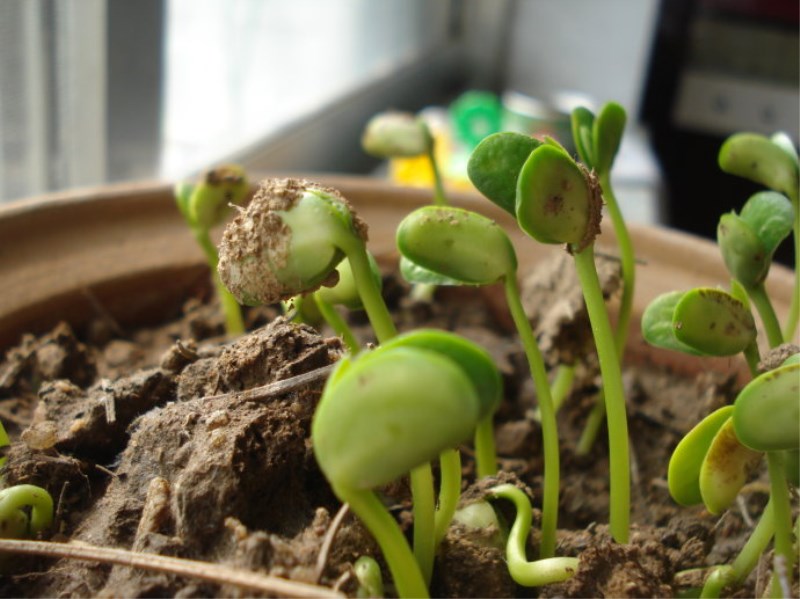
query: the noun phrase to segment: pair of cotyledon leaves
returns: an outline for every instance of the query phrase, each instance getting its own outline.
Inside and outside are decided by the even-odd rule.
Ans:
[[[585,244],[593,217],[593,196],[585,173],[558,143],[551,139],[541,141],[526,135],[510,132],[491,134],[474,149],[468,164],[468,175],[477,189],[491,201],[512,215],[527,234],[543,243]],[[402,254],[401,273],[410,282],[443,285],[466,284],[480,285],[494,283],[516,270],[516,258],[512,245],[504,231],[488,218],[458,208],[424,207],[409,215],[398,228],[397,243]],[[597,118],[587,109],[578,109],[573,114],[576,143],[583,162],[598,171],[610,168],[619,146],[625,121],[624,109],[613,103],[605,106]]]
[[[794,358],[777,369],[757,377],[741,391],[733,405],[724,407],[708,416],[687,434],[674,451],[668,469],[668,483],[671,494],[677,502],[686,505],[704,503],[711,513],[718,514],[730,505],[765,451],[784,450],[795,452],[800,448],[800,402],[797,395],[800,382],[800,366]],[[748,306],[745,291],[734,284],[734,295],[718,289],[703,288],[682,292],[671,292],[658,297],[647,308],[642,318],[642,332],[645,339],[653,345],[694,355],[731,356],[744,351],[756,341],[756,327]]]
[[[763,191],[755,194],[749,198],[738,215],[734,212],[723,215],[720,219],[717,231],[717,239],[726,265],[730,273],[747,288],[757,287],[766,279],[774,253],[779,245],[792,231],[795,215],[795,210],[789,199],[780,193],[772,191]]]
[[[418,466],[437,458],[442,451],[458,445],[471,437],[480,419],[495,411],[502,397],[502,378],[490,356],[482,347],[453,333],[435,330],[419,330],[393,338],[379,347],[341,360],[327,382],[312,424],[312,436],[315,455],[325,475],[335,486],[363,490],[371,489],[396,479]]]
[[[711,513],[719,514],[730,506],[765,451],[786,451],[786,474],[793,484],[798,485],[798,456],[800,452],[800,400],[797,395],[800,382],[800,354],[795,354],[777,368],[753,379],[738,395],[733,405],[723,407],[706,417],[683,438],[674,451],[668,467],[668,485],[672,497],[682,505],[704,504]]]

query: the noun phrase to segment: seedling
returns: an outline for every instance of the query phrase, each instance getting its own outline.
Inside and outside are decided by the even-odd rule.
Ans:
[[[226,228],[220,247],[219,272],[221,280],[241,303],[251,305],[275,303],[299,294],[313,292],[323,285],[335,285],[336,279],[335,267],[347,256],[357,289],[378,340],[388,340],[397,333],[373,276],[365,244],[367,233],[366,226],[351,209],[345,199],[336,191],[304,180],[288,179],[274,179],[262,182],[253,200]]]
[[[359,599],[376,598],[380,598],[384,597],[384,587],[382,575],[379,565],[375,559],[368,556],[362,556],[358,558],[353,566],[354,573],[359,583],[359,585],[356,595]]]
[[[531,517],[532,509],[528,498],[523,491],[511,484],[503,484],[490,489],[489,497],[495,499],[505,499],[514,503],[516,510],[516,517],[508,537],[506,551],[506,559],[511,576],[516,583],[523,586],[536,587],[564,581],[574,576],[579,566],[579,558],[565,557],[550,557],[532,561],[528,561],[526,553],[526,542],[531,526]]]
[[[745,204],[740,215],[732,212],[721,217],[717,230],[717,238],[726,266],[733,277],[743,286],[761,317],[770,346],[774,347],[782,343],[783,338],[778,320],[764,286],[772,261],[773,254],[779,245],[791,232],[794,219],[794,210],[790,201],[784,196],[776,192],[761,192],[752,196]]]
[[[357,340],[349,325],[337,310],[335,306],[341,306],[350,311],[361,311],[364,307],[348,260],[343,260],[336,268],[338,276],[338,282],[332,287],[322,287],[308,296],[297,296],[290,301],[301,307],[297,314],[301,315],[301,320],[308,318],[308,304],[312,304],[316,308],[315,312],[325,320],[335,333],[341,336],[347,347],[352,354],[358,353],[361,349]],[[379,268],[373,256],[368,251],[368,259],[374,283],[380,291],[382,284],[382,280]]]
[[[434,203],[438,205],[448,205],[439,166],[435,154],[435,142],[428,126],[423,119],[408,113],[391,111],[378,114],[368,121],[361,139],[362,147],[367,153],[380,158],[407,158],[425,155],[428,159],[433,175],[434,183]]]
[[[594,239],[599,232],[602,215],[602,199],[598,179],[585,168],[579,166],[556,141],[548,139],[530,153],[515,175],[512,168],[497,172],[492,171],[494,163],[485,159],[478,147],[470,161],[470,176],[480,173],[483,181],[494,177],[513,180],[515,184],[515,216],[519,225],[526,234],[543,243],[564,245],[574,257],[597,348],[603,382],[608,425],[610,458],[611,504],[610,526],[613,537],[619,542],[627,542],[629,528],[630,484],[627,423],[621,373],[613,335],[594,263]],[[519,152],[519,140],[513,134],[499,133],[492,137],[491,143],[496,145],[495,153],[502,152],[503,143]],[[488,197],[503,207],[503,201],[497,196]],[[509,182],[504,186],[497,183],[497,189],[508,189]]]
[[[46,490],[34,485],[22,484],[0,490],[0,536],[7,538],[21,538],[32,537],[51,526],[53,519],[53,501],[50,495]],[[25,511],[30,510],[30,517]]]
[[[515,251],[506,233],[493,221],[479,214],[459,208],[430,206],[418,209],[406,217],[397,228],[397,244],[401,253],[412,266],[417,266],[438,284],[487,285],[497,283],[503,284],[508,305],[524,347],[537,392],[541,414],[545,465],[541,551],[543,558],[554,555],[558,508],[559,484],[559,455],[557,428],[554,409],[543,359],[521,303],[517,280],[517,260]],[[404,269],[402,274],[413,283],[419,270]]]
[[[770,189],[784,194],[790,201],[794,209],[793,230],[795,263],[800,259],[800,166],[794,145],[785,134],[777,133],[770,138],[756,133],[737,133],[728,138],[721,147],[718,158],[719,165],[723,171],[742,177],[763,185]],[[800,276],[795,272],[795,281],[789,315],[783,329],[783,339],[788,342],[794,337],[800,317]]]
[[[622,360],[629,332],[635,286],[636,265],[633,244],[611,183],[611,169],[620,146],[627,118],[625,110],[619,104],[611,102],[604,105],[596,117],[590,110],[580,107],[572,112],[572,130],[574,142],[581,160],[588,168],[593,169],[599,181],[604,201],[614,229],[619,249],[622,280],[622,290],[614,339],[618,358]],[[577,448],[578,455],[587,455],[593,445],[605,415],[605,402],[601,396],[589,416]]]
[[[381,547],[400,595],[404,597],[427,597],[428,559],[432,564],[435,530],[422,531],[415,526],[415,550],[418,532],[427,534],[429,542],[423,544],[432,552],[429,556],[411,552],[397,524],[375,494],[374,489],[428,464],[435,457],[461,443],[472,435],[483,412],[489,409],[495,394],[476,388],[472,374],[463,365],[470,364],[484,371],[493,367],[483,362],[482,352],[463,351],[465,346],[456,347],[451,336],[427,332],[428,342],[403,338],[353,358],[345,357],[329,377],[312,424],[312,440],[316,458],[338,497],[360,517]]]
[[[703,597],[717,597],[726,585],[741,583],[753,569],[774,534],[777,553],[792,569],[791,519],[787,483],[786,453],[795,454],[800,448],[800,404],[797,398],[797,389],[800,382],[800,365],[794,355],[776,370],[756,376],[759,356],[756,340],[756,331],[743,286],[735,283],[733,295],[714,289],[697,289],[687,292],[672,292],[656,298],[645,311],[642,320],[642,332],[646,340],[654,345],[695,355],[728,356],[743,352],[755,378],[740,392],[733,406],[725,406],[706,417],[681,440],[671,458],[668,471],[669,490],[674,499],[683,506],[703,503],[712,514],[720,514],[730,506],[766,451],[771,481],[770,500],[757,527],[733,564],[715,568],[708,577],[702,592]],[[758,266],[756,279],[761,283],[763,267]],[[772,585],[778,585],[776,574]]]
[[[218,255],[216,247],[210,237],[210,230],[227,219],[231,212],[231,205],[242,205],[249,194],[249,184],[243,169],[234,165],[230,165],[217,168],[206,173],[199,184],[182,183],[176,186],[175,193],[176,204],[205,255],[211,271],[216,292],[223,311],[227,333],[232,337],[244,333],[244,323],[240,308],[235,299],[219,279],[217,272]]]

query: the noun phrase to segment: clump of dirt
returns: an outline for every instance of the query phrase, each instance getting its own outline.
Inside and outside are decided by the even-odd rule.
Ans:
[[[58,510],[53,538],[222,563],[331,587],[354,596],[359,589],[351,566],[362,554],[376,557],[388,582],[391,578],[376,543],[352,514],[345,517],[323,562],[318,563],[324,540],[340,506],[316,464],[310,444],[310,423],[328,370],[344,351],[339,340],[279,317],[273,308],[248,311],[252,331],[231,343],[222,338],[222,322],[214,306],[191,301],[182,320],[127,334],[98,334],[99,324],[80,340],[66,324],[39,338],[27,337],[0,363],[0,415],[15,439],[8,452],[7,483],[42,485],[56,500]],[[509,578],[502,548],[460,525],[451,526],[438,554],[431,589],[436,596],[670,596],[686,586],[675,578],[679,572],[731,560],[748,534],[748,520],[762,511],[766,497],[757,480],[744,491],[746,515],[733,510],[719,520],[698,509],[680,508],[668,497],[665,468],[676,443],[701,417],[733,399],[737,379],[707,373],[696,379],[678,379],[667,369],[647,365],[625,371],[633,463],[633,532],[629,546],[613,543],[603,522],[608,518],[607,443],[602,433],[590,455],[578,455],[575,448],[588,412],[597,399],[599,382],[591,357],[582,356],[584,371],[559,414],[562,458],[562,484],[557,555],[579,556],[582,566],[571,581],[541,589],[522,589]],[[535,417],[537,404],[523,349],[514,335],[500,289],[442,289],[432,305],[408,301],[408,286],[392,276],[383,285],[400,329],[431,327],[452,330],[487,347],[502,372],[506,398],[496,415],[496,437],[501,473],[497,479],[475,482],[471,446],[463,446],[464,501],[480,499],[490,484],[505,480],[520,485],[532,499],[535,523],[528,546],[530,559],[536,557],[542,483],[541,427]],[[20,559],[0,584],[0,594],[12,596],[240,596],[249,592],[166,574],[81,562]],[[410,538],[410,497],[405,480],[380,491]],[[374,341],[363,315],[353,314],[350,321],[362,342]],[[269,384],[311,374],[306,382],[274,392]],[[753,576],[740,592],[754,592]],[[548,305],[538,292],[536,303]]]

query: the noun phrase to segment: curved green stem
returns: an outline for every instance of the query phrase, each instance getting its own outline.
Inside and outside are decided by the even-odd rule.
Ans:
[[[409,475],[413,502],[412,508],[413,514],[413,550],[424,580],[428,586],[432,577],[435,548],[435,498],[433,477],[430,463],[425,463],[409,471]]]
[[[797,191],[789,197],[795,211],[794,217],[793,232],[795,267],[795,276],[789,314],[783,330],[783,338],[785,342],[791,342],[794,337],[800,317],[800,271],[797,267],[800,260],[800,201]]]
[[[7,488],[0,491],[0,521],[4,521],[13,517],[16,511],[27,507],[31,508],[29,524],[31,534],[35,534],[49,527],[53,520],[53,500],[49,493],[43,488],[27,484],[23,484]]]
[[[434,204],[437,205],[444,206],[448,205],[442,177],[435,154],[435,143],[432,136],[427,155],[433,173],[434,181]]]
[[[192,227],[192,230],[197,241],[204,253],[209,266],[216,293],[222,307],[225,323],[226,331],[229,336],[237,336],[243,334],[245,329],[241,308],[235,298],[220,280],[217,270],[218,258],[217,248],[211,240],[208,230]]]
[[[606,408],[609,446],[610,492],[610,520],[609,525],[613,538],[620,543],[627,543],[629,534],[630,502],[630,472],[626,405],[620,367],[611,327],[605,305],[594,261],[593,244],[584,250],[574,255],[575,262],[589,316],[599,360]]]
[[[349,504],[351,509],[365,525],[379,545],[392,575],[399,597],[429,597],[428,590],[419,566],[399,526],[383,504],[378,499],[374,492],[335,487],[334,491],[341,500]]]
[[[397,331],[379,288],[373,278],[364,242],[360,239],[344,240],[339,245],[345,253],[352,269],[354,280],[369,320],[379,342],[384,342],[397,335]]]
[[[555,411],[557,412],[569,394],[575,377],[575,365],[561,364],[558,368],[555,377],[551,386],[551,392]]]
[[[544,467],[543,504],[542,511],[542,533],[540,551],[540,557],[546,558],[555,555],[555,539],[558,515],[560,484],[560,464],[558,435],[556,417],[547,376],[543,359],[524,309],[521,302],[516,278],[513,273],[505,276],[505,286],[506,296],[512,317],[523,345],[537,393],[541,418],[543,441]]]
[[[615,342],[618,358],[622,358],[625,348],[630,327],[635,287],[635,279],[636,269],[634,249],[630,235],[612,188],[609,172],[600,176],[600,181],[605,202],[616,235],[620,256],[623,285],[617,324],[617,328],[615,332]]]
[[[326,301],[318,294],[314,292],[313,298],[320,313],[335,333],[342,338],[349,351],[352,355],[356,355],[361,349],[355,336],[350,328],[337,310],[330,303]]]
[[[771,498],[765,508],[758,523],[745,544],[731,565],[717,566],[706,579],[700,596],[704,598],[718,598],[725,586],[743,583],[757,565],[759,560],[772,538],[774,531],[773,503]]]
[[[503,484],[489,490],[490,497],[506,499],[514,503],[516,511],[516,517],[508,537],[506,556],[509,572],[516,583],[525,586],[536,587],[568,580],[576,573],[579,563],[578,558],[562,557],[551,557],[530,562],[527,558],[525,549],[528,535],[531,527],[531,506],[528,497],[518,488],[510,484]]]
[[[782,451],[769,451],[767,455],[768,467],[770,482],[770,499],[772,503],[772,511],[774,522],[774,537],[775,558],[779,556],[785,560],[785,574],[789,590],[792,586],[792,576],[795,559],[792,540],[792,528],[791,507],[784,465],[784,456]],[[783,596],[778,575],[777,568],[773,567],[772,592],[774,598]]]
[[[772,349],[783,343],[783,336],[778,319],[771,301],[762,282],[755,286],[745,288],[748,294],[760,316],[766,333],[769,345]]]
[[[476,468],[478,479],[497,474],[497,464],[496,451],[494,437],[494,414],[492,413],[487,415],[478,422],[474,438]]]
[[[759,374],[758,365],[761,359],[757,343],[753,341],[744,349],[743,354],[748,365],[751,377],[755,378]]]
[[[444,538],[457,508],[461,493],[461,457],[458,449],[450,449],[440,453],[440,486],[438,507],[435,514],[435,541],[434,552]]]
[[[617,239],[620,256],[622,280],[622,293],[618,315],[617,327],[614,332],[614,340],[618,358],[621,363],[623,357],[630,327],[635,287],[635,255],[629,232],[615,196],[610,180],[610,171],[600,176],[600,181],[607,207]],[[601,395],[590,413],[579,441],[576,451],[578,455],[587,455],[593,446],[605,417],[606,411],[604,395],[601,389]]]
[[[599,394],[588,416],[583,430],[576,447],[576,454],[580,456],[585,456],[590,453],[602,425],[605,420],[606,412],[606,406],[604,394],[604,390],[601,388]]]

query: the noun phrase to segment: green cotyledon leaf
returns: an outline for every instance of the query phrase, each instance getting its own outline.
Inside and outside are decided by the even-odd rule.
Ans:
[[[685,292],[676,305],[673,316],[673,326],[676,338],[683,343],[707,355],[716,356],[730,356],[741,352],[755,341],[756,335],[755,323],[751,314],[741,302],[723,290],[710,288],[699,288]]]
[[[470,156],[467,168],[468,177],[478,190],[491,201],[512,215],[515,215],[516,189],[518,176],[523,165],[532,151],[540,146],[542,142],[530,136],[512,132],[500,132],[488,136],[479,143]]]
[[[677,339],[673,325],[673,319],[675,307],[682,298],[685,292],[679,291],[673,291],[658,296],[648,305],[643,314],[641,321],[641,328],[643,337],[647,343],[657,347],[694,355],[703,355],[703,353]]]
[[[745,446],[757,451],[800,450],[800,363],[791,363],[762,374],[755,378],[742,389],[734,403],[733,422],[737,436]]]
[[[398,227],[396,237],[397,247],[404,257],[425,269],[465,284],[481,285],[495,283],[510,273],[515,273],[517,264],[516,254],[507,234],[497,223],[477,213],[455,207],[427,206],[416,210],[405,217]]]
[[[709,448],[715,436],[724,423],[730,419],[733,411],[733,406],[725,406],[710,414],[688,432],[678,444],[673,452],[669,462],[667,479],[670,494],[677,503],[687,506],[695,505],[702,502],[699,479],[702,465]]]
[[[476,426],[480,409],[480,402],[472,381],[453,360],[434,351],[413,347],[379,348],[369,352],[363,352],[326,384],[312,423],[312,442],[316,458],[324,474],[335,487],[366,490],[391,482],[418,466],[434,459],[444,450],[453,447],[470,438]]]
[[[734,429],[732,416],[720,428],[712,441],[701,466],[699,481],[703,504],[710,513],[719,515],[731,505],[741,489],[762,458],[763,454],[748,448],[739,441]]]
[[[394,338],[383,344],[383,347],[417,347],[434,351],[449,358],[459,365],[467,376],[471,379],[481,401],[480,418],[492,413],[497,409],[502,398],[502,377],[490,354],[477,344],[456,334],[447,331],[430,329],[418,329]]]

